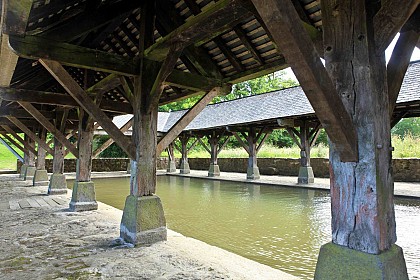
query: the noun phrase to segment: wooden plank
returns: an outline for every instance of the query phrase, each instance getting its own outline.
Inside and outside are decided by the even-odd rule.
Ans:
[[[420,2],[419,0],[405,0],[403,5],[399,0],[389,0],[385,1],[382,1],[381,9],[377,13],[374,18],[375,42],[375,47],[378,54],[384,52],[401,28],[406,22],[410,17],[416,9]]]
[[[93,152],[92,158],[96,158],[101,153],[109,147],[114,141],[111,137]],[[123,125],[120,129],[121,132],[124,133],[129,130],[132,126],[134,118],[135,117],[133,117]]]
[[[53,200],[60,205],[65,205],[69,203],[70,202],[61,198],[57,197],[53,196],[55,197],[52,197]]]
[[[50,208],[50,205],[42,198],[44,197],[38,197],[37,196],[33,197],[34,201],[35,199],[36,201],[41,207]]]
[[[27,102],[19,102],[20,105],[26,110],[44,127],[52,134],[53,134],[55,138],[59,141],[77,158],[78,158],[79,153],[76,147],[61,133],[59,129],[58,129],[43,116],[34,106]]]
[[[9,205],[11,210],[17,210],[21,209],[21,208],[17,200],[11,200],[10,202],[9,200]]]
[[[20,208],[24,209],[31,208],[32,208],[32,207],[26,199],[25,199],[18,201]]]
[[[79,104],[85,111],[95,119],[100,125],[115,141],[127,154],[130,158],[135,159],[135,148],[131,141],[126,138],[122,132],[118,129],[104,112],[96,106],[92,100],[62,66],[57,62],[46,60],[39,60],[51,74],[64,88]]]
[[[14,146],[20,150],[25,154],[28,154],[29,150],[24,147],[23,147],[17,142],[12,138],[5,133],[0,133],[0,135],[1,135],[14,145]]]
[[[389,103],[389,110],[390,116],[392,116],[397,100],[406,71],[410,62],[411,56],[418,41],[420,37],[416,31],[407,31],[399,34],[400,36],[395,46],[390,59],[387,65],[387,75]]]
[[[299,16],[290,1],[286,0],[281,1],[273,0],[262,1],[252,0],[255,6],[269,31],[273,37],[277,46],[282,52],[288,63],[292,68],[315,112],[331,140],[337,148],[340,154],[342,162],[352,162],[357,161],[357,135],[350,115],[320,59],[310,37],[301,24]]]
[[[2,32],[5,34],[11,34],[24,35],[25,33],[28,20],[32,5],[33,0],[8,0],[3,7],[5,10],[3,16],[5,17],[4,22],[4,26],[2,26]]]
[[[51,198],[52,197],[45,197],[44,200],[48,205],[52,207],[56,207],[60,205]]]
[[[195,91],[209,91],[215,87],[222,85],[222,81],[215,79],[196,74],[192,74],[190,73],[177,70],[173,70],[170,74],[165,81],[165,84],[172,86],[185,89],[189,89]]]
[[[226,93],[229,90],[218,87],[213,89],[206,94],[191,108],[176,122],[159,142],[158,142],[156,150],[157,155],[160,155],[163,150],[179,136],[179,135],[198,114],[218,95],[222,92]]]
[[[48,153],[52,154],[53,152],[53,150],[43,141],[40,138],[21,122],[16,118],[14,117],[8,116],[10,117],[7,117],[10,121],[18,127],[30,138],[34,141],[38,143],[38,145],[42,146]]]
[[[184,24],[164,37],[147,49],[144,52],[145,57],[152,60],[163,61],[168,53],[171,45],[175,42],[181,44],[185,47],[196,42],[203,42],[208,41],[213,38],[230,29],[233,22],[246,18],[250,15],[249,6],[248,2],[240,0],[221,0],[198,15],[191,18]]]
[[[26,199],[29,204],[32,208],[38,208],[42,206],[36,201],[37,200],[31,198],[28,198]]]
[[[132,58],[97,50],[78,46],[66,43],[61,43],[34,36],[26,36],[24,37],[10,36],[9,40],[11,48],[21,57],[37,60],[38,59],[48,59],[58,61],[64,65],[83,68],[98,71],[131,76],[138,74],[138,63]]]

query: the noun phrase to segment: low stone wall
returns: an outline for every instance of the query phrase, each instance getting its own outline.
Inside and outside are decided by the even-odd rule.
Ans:
[[[261,175],[273,175],[298,176],[299,164],[299,159],[277,158],[259,158],[258,163]],[[394,181],[420,182],[420,159],[393,159]],[[93,170],[98,172],[119,171],[123,171],[127,169],[128,159],[120,158],[114,158],[110,159],[94,159],[92,163]],[[248,158],[219,158],[218,162],[221,172],[235,172],[246,173]],[[328,159],[322,158],[312,158],[311,163],[315,177],[329,178],[329,163]],[[194,170],[208,170],[210,161],[210,158],[189,158],[190,169]],[[76,159],[65,159],[65,172],[75,172],[76,168]],[[168,162],[168,158],[157,158],[157,169],[166,169]],[[52,172],[52,159],[46,159],[46,165],[48,172]],[[17,161],[18,172],[20,172],[21,162]],[[176,159],[177,168],[179,166],[180,159]]]

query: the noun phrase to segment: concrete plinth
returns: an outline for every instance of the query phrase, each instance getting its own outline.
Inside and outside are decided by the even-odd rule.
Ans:
[[[312,167],[308,166],[309,167],[300,167],[299,172],[298,179],[298,183],[305,184],[315,183],[314,182],[314,176],[313,172]]]
[[[57,174],[52,174],[50,180],[48,190],[48,195],[55,195],[66,194],[67,192],[67,187],[66,178],[64,174],[63,174],[55,173]]]
[[[220,176],[220,169],[218,165],[216,164],[210,164],[208,175],[208,177],[215,177]]]
[[[167,236],[166,222],[162,205],[160,198],[157,196],[147,196],[139,197],[131,195],[126,198],[126,200],[123,215],[120,227],[120,237],[124,239],[127,242],[137,245],[147,245],[166,240]]]
[[[96,197],[94,184],[92,181],[86,182],[79,182],[75,181],[73,188],[72,197],[71,201],[69,205],[70,210],[76,212],[83,211],[98,210],[98,205],[96,201]]]
[[[316,268],[315,275],[315,280],[360,279],[369,279],[376,280],[391,279],[408,280],[407,271],[402,249],[398,245],[393,245],[391,249],[378,255],[370,254],[350,249],[346,247],[331,243],[327,243],[321,247]]]
[[[181,162],[180,167],[180,174],[188,174],[190,173],[190,169],[189,164],[188,162]]]
[[[176,172],[176,162],[174,161],[169,161],[168,163],[167,172],[170,173]]]
[[[20,178],[23,179],[25,178],[26,168],[27,170],[28,165],[25,164],[21,166]]]
[[[33,186],[48,186],[49,182],[48,177],[47,170],[36,170],[33,179]]]
[[[36,167],[32,166],[28,166],[26,169],[24,177],[25,182],[27,180],[28,180],[32,181],[34,177],[36,171]]]
[[[260,177],[259,168],[257,167],[248,167],[247,172],[247,179],[260,179]]]

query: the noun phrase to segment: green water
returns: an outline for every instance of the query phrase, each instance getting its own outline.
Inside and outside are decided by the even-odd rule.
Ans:
[[[320,246],[330,241],[330,200],[328,192],[228,182],[224,182],[168,176],[158,176],[157,193],[163,201],[168,227],[187,236],[195,238],[259,262],[287,272],[305,279],[312,279]],[[410,276],[410,279],[420,279],[420,210],[420,202],[415,200],[397,200],[396,208],[398,244],[403,248]],[[97,200],[123,210],[125,198],[129,192],[129,178],[120,178],[116,179],[95,179]]]

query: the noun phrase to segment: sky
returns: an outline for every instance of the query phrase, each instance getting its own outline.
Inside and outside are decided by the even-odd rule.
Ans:
[[[399,37],[399,32],[396,37],[393,40],[385,52],[386,60],[388,61],[390,58],[395,45]],[[420,60],[420,49],[416,47],[414,50],[410,60],[413,61]],[[297,81],[297,80],[290,67],[284,70],[286,73],[284,77],[293,79]]]

